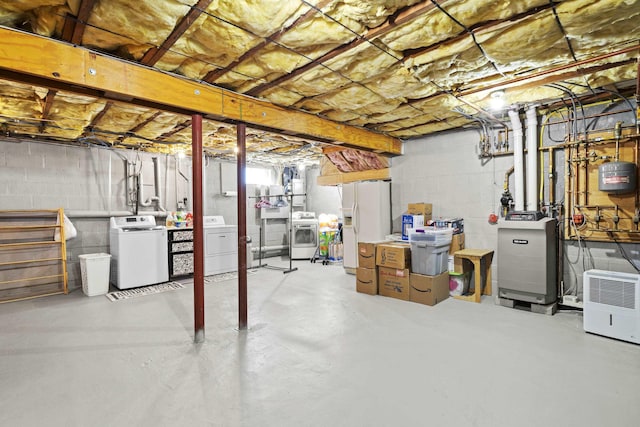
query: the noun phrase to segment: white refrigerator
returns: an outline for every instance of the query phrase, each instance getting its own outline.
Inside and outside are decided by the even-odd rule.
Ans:
[[[342,230],[344,251],[343,266],[347,272],[354,273],[357,266],[358,255],[357,250],[358,242],[374,242],[384,240],[391,232],[391,208],[390,181],[364,181],[344,184],[342,188],[342,206],[343,226]]]

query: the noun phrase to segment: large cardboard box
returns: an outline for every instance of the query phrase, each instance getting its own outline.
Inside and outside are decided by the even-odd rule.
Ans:
[[[379,287],[378,294],[385,296],[409,301],[410,273],[409,269],[399,269],[383,267],[378,267],[378,281]]]
[[[363,268],[372,269],[376,267],[376,261],[375,257],[376,247],[376,243],[358,242],[358,266]]]
[[[452,236],[452,240],[449,251],[449,254],[453,254],[457,251],[461,250],[465,248],[465,237],[464,233],[458,233],[460,234],[455,234]]]
[[[432,203],[408,203],[407,214],[418,215],[424,215],[426,220],[431,219],[432,211]]]
[[[356,270],[356,288],[357,292],[364,293],[372,295],[378,295],[378,276],[376,268],[366,268],[358,267]]]
[[[413,273],[410,276],[410,301],[432,306],[448,298],[449,296],[449,273],[446,272],[436,276],[429,276]]]
[[[376,265],[380,267],[384,267],[400,269],[404,269],[409,267],[411,258],[410,249],[410,245],[401,243],[383,243],[376,246]]]

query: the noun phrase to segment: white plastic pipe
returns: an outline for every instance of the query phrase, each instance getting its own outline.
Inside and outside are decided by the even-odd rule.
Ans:
[[[511,120],[513,135],[514,133],[514,187],[515,211],[524,211],[524,180],[523,145],[523,130],[518,111],[516,110],[510,110],[508,114]]]
[[[526,201],[527,211],[534,211],[538,210],[538,180],[537,182],[538,170],[537,129],[537,120],[536,107],[532,106],[526,110],[526,134],[527,154]]]

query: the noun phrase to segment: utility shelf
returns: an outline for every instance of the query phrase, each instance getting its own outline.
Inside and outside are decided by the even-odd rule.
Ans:
[[[52,210],[5,210],[0,212],[0,303],[68,292],[68,279],[66,263],[66,246],[64,230],[64,217],[63,208]]]

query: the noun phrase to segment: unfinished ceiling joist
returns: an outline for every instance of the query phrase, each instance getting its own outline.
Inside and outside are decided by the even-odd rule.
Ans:
[[[16,30],[0,28],[0,37],[3,41],[0,51],[0,68],[24,77],[27,82],[30,75],[54,83],[53,87],[59,87],[60,82],[67,86],[65,90],[82,93],[88,89],[113,93],[132,98],[131,103],[154,103],[176,109],[204,114],[222,120],[239,121],[259,127],[289,132],[326,141],[339,141],[348,146],[394,155],[401,155],[401,140],[364,129],[335,122],[307,113],[288,109],[220,88],[189,80],[103,55],[89,50]]]

